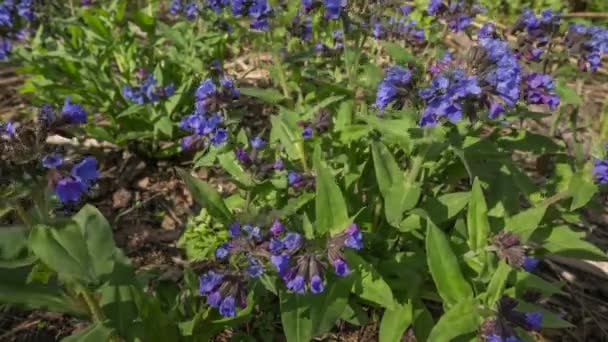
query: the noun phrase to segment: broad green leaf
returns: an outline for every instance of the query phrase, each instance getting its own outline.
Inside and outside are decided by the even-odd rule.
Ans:
[[[96,280],[95,272],[92,266],[92,261],[87,250],[87,244],[82,234],[79,226],[76,223],[68,222],[60,226],[50,227],[52,226],[38,225],[34,226],[30,234],[30,246],[33,251],[40,259],[52,269],[62,275],[75,279],[91,283]]]
[[[276,136],[279,140],[282,146],[291,160],[302,160],[304,157],[304,152],[302,143],[301,138],[297,136],[287,123],[278,116],[271,116],[270,120],[272,125],[272,135]]]
[[[313,294],[309,295],[310,309],[310,316],[312,321],[313,333],[313,337],[330,331],[345,310],[347,305],[353,281],[353,277],[346,277],[344,278],[335,279],[330,278],[327,282],[327,286],[323,292],[319,294]]]
[[[105,326],[101,323],[97,322],[92,324],[83,330],[76,333],[63,339],[62,338],[62,342],[94,342],[109,341],[113,333],[111,329]]]
[[[156,23],[155,17],[147,14],[142,10],[137,10],[139,11],[135,11],[132,17],[133,22],[145,32],[149,34],[154,34]]]
[[[427,341],[431,331],[434,327],[435,323],[431,314],[422,300],[416,298],[413,302],[413,323],[412,321],[413,328],[417,341]]]
[[[2,261],[15,260],[27,253],[27,235],[28,229],[24,226],[9,226],[7,227],[0,227],[0,260]]]
[[[304,117],[312,119],[317,112],[322,109],[327,107],[336,102],[341,100],[346,96],[331,96],[327,98],[326,98],[307,111]]]
[[[345,201],[341,191],[335,181],[331,171],[322,160],[315,159],[316,181],[316,196],[315,200],[316,218],[316,232],[320,235],[327,232],[334,233],[342,231],[350,222]]]
[[[470,298],[464,298],[457,303],[441,316],[439,320],[431,332],[428,341],[439,342],[448,342],[453,341],[456,337],[476,331],[478,329],[482,319],[476,305],[475,301]]]
[[[428,221],[427,226],[426,246],[427,260],[430,272],[438,290],[439,294],[445,302],[447,307],[452,306],[464,299],[473,297],[473,292],[470,286],[466,281],[460,269],[458,260],[451,247],[444,233],[437,227],[432,222]]]
[[[305,193],[295,198],[289,199],[287,204],[280,211],[280,215],[282,218],[286,218],[297,213],[301,208],[308,204],[315,196],[314,194],[310,193]]]
[[[569,185],[569,190],[572,196],[572,201],[571,205],[570,210],[575,210],[580,208],[586,205],[593,197],[598,190],[597,185],[587,180],[582,174],[578,173],[573,175]]]
[[[340,318],[345,321],[356,326],[362,326],[366,325],[369,320],[367,313],[362,307],[362,306],[353,300],[351,300],[345,308],[343,313]]]
[[[105,26],[103,22],[99,19],[99,13],[95,13],[95,11],[91,9],[82,12],[82,19],[91,30],[100,37],[106,40],[112,39],[112,34],[109,28]]]
[[[403,172],[388,149],[383,143],[375,141],[376,142],[372,142],[371,148],[376,178],[378,186],[384,198],[388,197],[388,194],[394,184],[401,183],[405,183]]]
[[[337,115],[335,125],[335,130],[341,131],[350,126],[351,126],[353,117],[354,103],[352,100],[349,100],[341,102]]]
[[[527,241],[534,231],[540,224],[545,214],[547,207],[545,206],[539,206],[528,209],[506,219],[506,230],[510,231],[516,234],[520,237],[523,242]]]
[[[394,42],[384,41],[382,45],[386,50],[391,58],[397,62],[401,64],[406,64],[412,62],[419,64],[420,60],[413,55],[410,51],[406,49],[401,45]]]
[[[503,260],[501,260],[488,285],[485,295],[485,301],[487,305],[494,307],[495,305],[502,296],[505,288],[507,280],[512,270],[512,268]]]
[[[479,179],[477,177],[473,183],[471,194],[468,205],[467,220],[468,244],[471,250],[477,251],[483,248],[487,245],[487,241],[490,230],[489,222],[487,216],[488,210]]]
[[[421,189],[420,184],[412,184],[396,183],[388,192],[387,196],[385,198],[385,213],[388,223],[395,227],[399,227],[403,218],[404,212],[415,207],[419,200],[421,195]]]
[[[403,335],[412,322],[413,314],[411,301],[403,304],[396,304],[394,308],[385,310],[380,323],[379,332],[379,342],[397,342],[402,340]]]
[[[532,235],[531,239],[540,244],[551,253],[563,256],[581,259],[586,259],[602,261],[608,260],[608,255],[599,248],[589,242],[584,241],[585,233],[580,232],[576,232],[567,226],[562,225],[548,229],[542,229],[538,230]]]
[[[195,178],[186,171],[178,168],[177,171],[179,175],[184,181],[187,187],[190,191],[195,201],[197,201],[200,205],[204,207],[213,215],[217,217],[222,217],[226,220],[232,221],[232,214],[225,204],[219,193],[209,184],[196,178]]]
[[[557,80],[555,89],[560,98],[562,104],[578,105],[582,104],[582,99],[571,86],[569,86],[565,80],[561,78]]]
[[[283,331],[288,342],[308,342],[313,338],[312,331],[313,327],[310,315],[310,308],[305,296],[297,294],[280,291],[280,298],[281,320],[283,327]]]
[[[86,205],[72,218],[78,225],[86,242],[86,246],[91,257],[93,269],[98,277],[112,272],[114,264],[113,259],[116,248],[113,237],[111,226],[100,211],[91,205]]]
[[[237,161],[233,153],[226,153],[218,155],[218,160],[223,169],[235,178],[236,181],[247,187],[253,186],[253,181],[251,175],[245,171],[241,165]]]
[[[132,329],[135,324],[138,317],[137,307],[134,299],[133,290],[131,285],[118,285],[108,284],[100,289],[101,296],[99,303],[105,314],[111,320],[108,325],[116,329],[121,335],[125,337],[134,332]]]
[[[469,192],[456,192],[442,195],[437,198],[429,197],[423,207],[424,211],[428,214],[427,218],[438,224],[442,223],[452,218],[462,211],[468,203],[470,195]]]
[[[391,288],[389,286],[382,276],[378,273],[374,266],[369,263],[355,252],[348,250],[345,253],[349,265],[353,271],[352,277],[354,277],[353,292],[361,298],[377,304],[385,308],[394,308],[395,302]]]
[[[278,104],[284,99],[282,94],[277,90],[273,88],[265,88],[267,89],[248,87],[239,88],[240,93],[243,95],[256,98],[261,100],[269,104]]]

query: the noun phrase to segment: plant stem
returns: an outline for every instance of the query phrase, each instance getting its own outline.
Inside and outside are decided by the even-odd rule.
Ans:
[[[548,206],[558,202],[564,199],[571,197],[571,195],[570,191],[566,190],[546,199],[537,206]]]
[[[25,209],[20,203],[16,203],[15,205],[15,209],[17,213],[23,224],[25,224],[28,228],[32,229],[33,225],[32,221],[29,215]]]
[[[106,318],[103,312],[98,303],[91,293],[88,289],[81,285],[77,285],[77,290],[82,297],[91,315],[93,322],[103,324]],[[114,334],[112,334],[109,339],[112,342],[119,342],[123,340]]]

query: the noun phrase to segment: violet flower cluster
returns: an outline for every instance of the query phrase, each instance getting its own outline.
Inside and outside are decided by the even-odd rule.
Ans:
[[[258,135],[250,140],[249,145],[249,150],[243,147],[238,147],[235,151],[236,158],[242,166],[257,178],[260,179],[265,179],[270,175],[272,171],[278,171],[283,170],[284,164],[282,160],[272,157],[272,161],[267,158],[266,149],[266,141]]]
[[[246,304],[246,284],[273,268],[285,284],[286,288],[295,293],[302,294],[308,291],[314,294],[324,292],[326,277],[325,270],[328,265],[332,266],[336,275],[343,277],[351,272],[343,254],[344,248],[361,249],[363,245],[362,235],[356,225],[351,225],[343,232],[331,238],[326,247],[325,254],[314,249],[311,244],[299,233],[286,231],[281,221],[275,220],[265,234],[258,225],[241,225],[238,221],[231,224],[228,229],[231,240],[221,245],[215,250],[215,255],[218,260],[231,260],[230,264],[240,268],[240,270],[228,270],[222,269],[210,270],[200,278],[200,293],[206,296],[209,305],[218,309],[221,315],[231,317],[236,315],[237,306],[244,308]],[[268,264],[269,270],[264,266]]]
[[[43,166],[51,171],[49,174],[50,181],[56,193],[59,200],[65,205],[76,204],[90,189],[99,177],[98,165],[97,160],[93,157],[87,157],[72,166],[69,174],[63,170],[67,166],[64,157],[60,154],[56,153],[52,153],[43,157],[41,161]]]
[[[597,71],[602,64],[602,57],[608,54],[608,29],[595,26],[587,26],[579,24],[572,24],[569,28],[564,38],[564,43],[568,52],[580,58],[578,64],[581,71]]]
[[[33,8],[33,4],[32,0],[23,0],[19,1],[13,0],[5,0],[0,3],[0,32],[4,32],[4,36],[0,36],[0,61],[6,60],[13,47],[12,39],[17,39],[21,40],[27,36],[27,28],[18,29],[18,22],[20,18],[27,23],[35,19]]]
[[[199,13],[199,6],[195,1],[191,1],[186,3],[181,0],[173,0],[171,3],[169,8],[170,14],[176,16],[181,14],[185,15],[188,20],[192,20],[196,19]]]
[[[376,99],[375,106],[381,111],[385,110],[391,102],[395,102],[395,107],[400,107],[404,104],[408,94],[412,91],[411,80],[412,82],[412,68],[408,67],[406,68],[396,65],[388,68],[385,73],[383,80],[379,83],[376,95]]]
[[[519,55],[529,61],[539,61],[552,37],[559,33],[561,16],[561,13],[548,9],[541,12],[540,17],[536,16],[533,10],[529,9],[525,9],[514,25],[511,29],[511,33],[525,32],[525,34],[519,34],[517,42]]]
[[[77,124],[83,124],[87,123],[87,112],[80,104],[72,103],[70,97],[66,97],[64,104],[60,111],[58,112],[52,107],[48,105],[43,106],[40,110],[39,115],[39,119],[44,122],[47,127],[57,127],[65,125]]]
[[[217,13],[229,6],[232,13],[235,17],[247,16],[251,19],[250,26],[251,29],[262,31],[267,31],[269,28],[269,19],[273,14],[273,10],[267,0],[208,0],[207,6]]]
[[[329,132],[331,129],[333,124],[330,111],[326,109],[322,108],[316,112],[314,118],[311,120],[301,120],[297,122],[297,125],[302,128],[302,139],[311,139],[315,133],[319,135]]]
[[[290,32],[294,37],[298,37],[304,41],[310,41],[312,38],[313,28],[312,24],[312,20],[310,16],[306,16],[299,12],[292,18],[291,28],[290,26]]]
[[[323,56],[335,56],[341,53],[344,47],[344,35],[342,30],[334,30],[332,33],[333,44],[333,48],[327,45],[320,41],[315,44],[315,51],[319,54]]]
[[[416,21],[406,17],[412,12],[412,5],[405,5],[398,8],[398,16],[389,16],[388,19],[373,17],[371,25],[372,29],[372,36],[376,39],[387,39],[403,41],[410,45],[422,45],[425,41],[425,34],[423,29],[416,26]]]
[[[302,0],[302,8],[304,12],[308,14],[313,10],[322,6],[324,9],[324,15],[325,19],[335,20],[339,19],[342,15],[347,5],[347,0]]]
[[[228,131],[224,128],[220,126],[224,120],[221,110],[240,96],[240,93],[230,78],[224,77],[220,79],[219,86],[210,78],[202,81],[197,89],[195,93],[195,111],[191,114],[183,118],[179,124],[179,128],[189,131],[190,135],[182,139],[181,144],[183,150],[193,149],[201,146],[208,142],[216,146],[225,142],[228,137]]]
[[[538,311],[530,312],[523,312],[515,310],[519,302],[514,298],[503,296],[498,303],[498,311],[496,316],[486,319],[482,324],[480,330],[480,334],[483,341],[490,342],[522,342],[525,340],[518,338],[515,326],[528,331],[538,331],[541,327],[543,316],[542,312]]]
[[[434,16],[446,22],[449,29],[454,32],[459,32],[464,30],[473,22],[473,18],[478,14],[485,12],[485,9],[475,1],[459,0],[449,0],[446,2],[442,0],[430,0],[427,11],[429,15]]]
[[[521,243],[519,236],[510,232],[502,231],[494,237],[494,244],[497,248],[497,252],[498,256],[506,260],[509,265],[523,269],[528,272],[533,272],[537,267],[540,262],[539,258],[529,255],[532,249],[522,244]]]
[[[597,183],[602,184],[608,184],[608,159],[596,159],[594,162],[594,166],[592,172],[594,178]]]
[[[152,103],[156,102],[163,98],[169,97],[173,95],[175,91],[173,82],[165,86],[157,86],[158,82],[153,74],[147,74],[142,68],[138,73],[138,77],[141,81],[140,85],[134,87],[125,85],[122,89],[123,96],[130,101],[137,104]]]

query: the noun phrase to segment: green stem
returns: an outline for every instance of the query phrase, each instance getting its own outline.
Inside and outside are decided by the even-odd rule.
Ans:
[[[561,192],[545,200],[538,205],[539,207],[544,206],[548,206],[558,202],[564,199],[571,197],[573,195],[567,190],[562,192]]]
[[[20,203],[16,203],[15,205],[15,209],[17,213],[23,224],[25,224],[28,228],[32,229],[33,225],[32,221],[29,215],[25,209]]]
[[[88,289],[81,285],[77,285],[77,290],[82,297],[91,315],[93,322],[103,324],[106,318],[103,312],[98,303],[91,293]],[[109,340],[112,342],[120,342],[121,340],[119,337],[113,334],[111,335]]]
[[[430,148],[430,145],[426,145],[420,154],[414,157],[412,163],[411,167],[406,177],[406,184],[414,184],[416,181],[422,168],[424,162],[427,154]]]

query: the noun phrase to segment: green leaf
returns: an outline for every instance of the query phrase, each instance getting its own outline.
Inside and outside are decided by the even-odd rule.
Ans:
[[[353,281],[352,277],[334,279],[331,278],[327,280],[328,285],[322,293],[318,294],[311,294],[309,299],[310,305],[310,316],[312,321],[313,333],[313,337],[330,331],[345,310],[347,305]]]
[[[137,10],[133,15],[133,22],[145,32],[149,34],[154,34],[156,22],[154,17],[147,14],[142,10]]]
[[[435,323],[431,314],[422,300],[416,298],[413,302],[413,328],[417,341],[427,341],[431,331],[434,327]]]
[[[483,248],[487,245],[487,241],[490,230],[489,222],[487,216],[488,210],[479,179],[475,178],[472,188],[468,206],[467,217],[468,244],[471,250],[477,251]]]
[[[540,311],[543,315],[541,325],[542,328],[557,329],[569,328],[573,328],[575,326],[570,323],[560,318],[552,312],[545,309],[540,306],[525,302],[520,301],[516,309],[519,311],[527,312],[531,312]]]
[[[372,143],[371,148],[376,178],[378,186],[384,198],[388,197],[389,192],[394,184],[401,183],[405,183],[403,172],[388,149],[383,143],[376,141]]]
[[[334,179],[332,172],[319,157],[315,159],[316,181],[316,199],[315,203],[316,215],[316,233],[321,234],[328,232],[333,233],[342,231],[350,222],[345,201],[341,191]]]
[[[92,257],[92,266],[97,276],[107,275],[112,272],[114,264],[113,258],[117,247],[115,246],[111,226],[100,211],[91,205],[85,205],[72,219],[77,223],[86,242],[87,251]]]
[[[282,146],[291,160],[300,160],[304,159],[304,152],[302,143],[301,138],[296,135],[290,127],[281,117],[277,116],[271,116],[270,120],[272,125],[272,135],[276,136],[279,140]]]
[[[349,302],[340,318],[345,321],[356,326],[362,326],[366,325],[369,320],[367,313],[362,307],[362,306],[353,300],[349,301]]]
[[[349,265],[353,271],[352,277],[354,277],[353,292],[361,298],[377,304],[385,308],[394,308],[395,302],[391,288],[389,286],[382,276],[378,273],[374,266],[369,263],[356,253],[350,250],[346,250],[345,254]]]
[[[136,323],[138,316],[138,312],[133,293],[132,285],[120,285],[108,284],[100,289],[101,296],[99,303],[105,314],[110,320],[110,325],[118,331],[124,337],[128,336],[134,332],[132,328]]]
[[[481,317],[477,309],[475,301],[470,298],[468,299],[463,299],[447,311],[439,320],[431,332],[428,341],[441,342],[448,342],[452,341],[457,337],[477,330],[481,321]]]
[[[315,194],[309,193],[305,193],[297,197],[289,199],[287,205],[280,210],[280,215],[282,218],[286,218],[297,213],[299,210],[314,198],[315,198]]]
[[[253,186],[253,181],[251,175],[245,171],[241,165],[237,161],[233,153],[226,153],[218,155],[218,160],[223,169],[232,175],[235,179],[239,183],[246,187],[250,187]]]
[[[570,209],[572,211],[580,208],[586,205],[593,197],[598,190],[597,185],[593,183],[586,179],[584,175],[578,173],[573,175],[571,180],[569,184],[569,190],[572,196],[572,201]]]
[[[86,25],[96,34],[102,38],[106,40],[112,39],[112,34],[109,28],[105,26],[103,22],[99,19],[99,13],[92,9],[82,11],[82,18]]]
[[[582,105],[582,99],[571,86],[569,86],[565,80],[561,78],[557,80],[555,89],[560,98],[561,104]]]
[[[332,104],[343,99],[346,96],[331,96],[327,98],[326,98],[307,111],[304,115],[305,118],[310,118],[312,119],[317,112],[322,109],[326,108]]]
[[[567,226],[562,225],[548,229],[543,229],[537,230],[531,239],[539,243],[544,248],[551,253],[572,258],[604,261],[608,260],[608,256],[601,249],[590,243],[584,240],[585,233],[574,231]]]
[[[456,256],[453,251],[444,233],[429,220],[427,226],[426,246],[427,260],[430,272],[440,295],[447,305],[449,307],[464,299],[473,297],[473,292],[470,286],[466,281],[462,273]]]
[[[179,175],[184,181],[187,187],[190,191],[195,201],[197,201],[200,205],[204,207],[213,215],[217,217],[222,217],[228,221],[232,221],[232,214],[225,204],[219,193],[209,184],[196,178],[195,178],[186,171],[178,168],[177,171]]]
[[[526,242],[529,238],[534,232],[541,222],[545,214],[547,207],[545,206],[540,206],[528,209],[506,219],[506,230],[510,231],[520,236],[522,242]]]
[[[280,291],[280,298],[281,320],[285,337],[288,342],[308,342],[313,338],[312,331],[313,327],[308,304],[306,300],[307,296]]]
[[[87,250],[87,244],[78,225],[71,222],[66,222],[63,226],[51,227],[52,226],[38,225],[34,226],[30,234],[30,246],[33,251],[40,259],[52,269],[61,275],[69,277],[89,283],[96,281],[94,269],[92,267],[92,261]]]
[[[400,45],[394,42],[385,41],[381,43],[388,53],[391,58],[396,62],[400,64],[406,64],[412,62],[419,64],[420,60],[413,55],[410,51],[404,48]]]
[[[413,314],[412,309],[412,302],[401,304],[396,304],[394,308],[385,310],[380,323],[379,332],[379,342],[396,342],[401,341],[406,330],[412,322]]]
[[[507,280],[512,270],[512,268],[503,260],[501,260],[488,285],[485,295],[485,301],[488,306],[494,307],[502,296],[503,295]]]
[[[113,331],[102,324],[98,322],[92,324],[85,329],[63,339],[62,338],[62,342],[92,342],[109,341],[113,333]]]
[[[269,104],[276,104],[280,103],[283,99],[282,93],[277,90],[273,88],[267,88],[265,89],[249,87],[245,87],[243,88],[239,88],[240,93],[243,95],[256,98],[261,100]]]
[[[395,227],[400,227],[404,212],[415,207],[420,198],[422,190],[419,184],[412,184],[396,183],[388,192],[388,194],[385,199],[385,213],[388,223]]]

